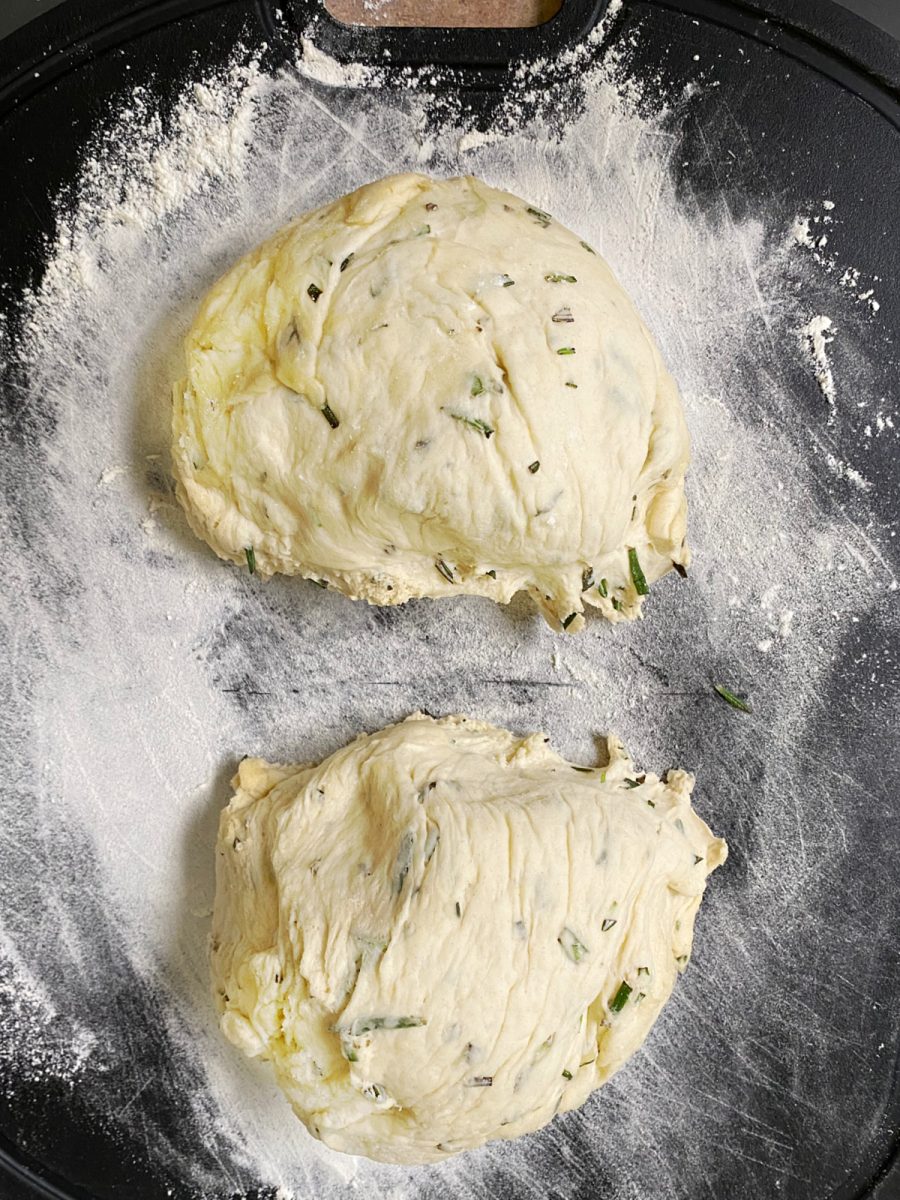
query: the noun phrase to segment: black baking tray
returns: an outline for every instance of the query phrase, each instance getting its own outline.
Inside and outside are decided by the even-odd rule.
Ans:
[[[690,78],[694,53],[716,62],[720,88],[700,99],[687,134],[684,183],[698,197],[725,201],[735,216],[785,187],[798,197],[832,195],[846,217],[836,234],[843,257],[879,280],[882,326],[900,343],[900,48],[887,36],[826,0],[758,0],[626,0],[609,30],[611,42],[638,23],[642,34],[632,52],[633,70],[675,85]],[[333,21],[319,6],[295,0],[72,0],[0,43],[0,208],[0,298],[15,329],[15,296],[40,281],[46,232],[54,226],[51,199],[76,178],[82,152],[118,99],[139,83],[156,95],[164,112],[191,74],[227,63],[237,42],[261,49],[263,65],[274,67],[293,53],[299,31],[315,18],[315,42],[338,60],[443,65],[461,110],[482,126],[489,124],[510,70],[521,59],[551,54],[584,38],[606,11],[606,0],[567,0],[557,17],[537,28],[511,30],[350,28]],[[112,1115],[125,1084],[114,1068],[103,1079],[104,1096],[72,1090],[58,1081],[0,1078],[0,1196],[137,1200],[191,1197],[187,1184],[125,1132]],[[814,1113],[793,1111],[781,1091],[755,1092],[749,1079],[746,1102],[792,1138],[798,1173],[812,1182],[790,1192],[794,1200],[891,1200],[900,1196],[900,1079],[896,1057],[861,1062],[836,1043],[830,1069],[833,1086],[845,1084],[871,1133],[862,1152],[844,1159],[825,1143]],[[175,1087],[166,1065],[177,1055],[164,1026],[152,987],[137,977],[100,911],[96,912],[96,955],[105,965],[106,1002],[131,1029],[129,1069],[151,1080],[140,1103],[177,1145],[192,1135],[182,1072]],[[900,511],[900,469],[887,443],[873,443],[866,473],[878,484],[870,500],[873,518],[888,525]],[[599,1200],[618,1193],[600,1162],[595,1165],[576,1139],[572,1149],[583,1169],[570,1175],[564,1194],[570,1200]],[[776,1196],[746,1162],[700,1194],[728,1200]],[[12,387],[2,393],[4,451],[27,442],[27,418]],[[871,1038],[897,1046],[897,995],[868,1016]],[[736,124],[755,147],[752,162],[724,152]],[[515,1176],[486,1179],[484,1195],[515,1198]],[[823,741],[841,738],[839,707],[833,703],[819,730]],[[899,793],[896,746],[881,783]],[[224,1148],[200,1144],[186,1149],[212,1164]],[[896,362],[886,355],[884,390],[897,387]],[[765,48],[748,63],[734,53],[737,45]],[[658,1195],[636,1200],[665,1200],[671,1182],[661,1174]],[[784,146],[791,147],[791,177],[785,182]],[[261,1180],[246,1195],[271,1197]],[[690,1148],[685,1146],[681,1174],[689,1170]],[[91,847],[84,845],[85,870],[91,869]],[[739,1149],[742,1129],[736,1120],[733,1135]],[[777,1060],[766,1060],[780,1084]],[[846,678],[854,671],[848,647]],[[877,730],[878,713],[866,717]]]

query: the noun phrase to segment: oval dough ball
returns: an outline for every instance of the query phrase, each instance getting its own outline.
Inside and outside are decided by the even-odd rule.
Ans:
[[[578,631],[586,602],[614,621],[637,616],[647,587],[675,565],[686,566],[684,476],[690,449],[677,389],[636,310],[603,259],[575,235],[529,203],[471,178],[436,180],[410,174],[380,180],[298,219],[239,262],[206,296],[186,342],[187,375],[175,388],[173,457],[178,493],[192,527],[221,556],[263,574],[298,574],[376,604],[471,593],[506,602],[526,588],[552,626]]]
[[[540,734],[525,738],[460,716],[435,720],[419,715],[354,742],[317,766],[272,766],[256,758],[243,761],[220,824],[211,970],[224,1034],[247,1054],[269,1059],[293,1109],[313,1134],[337,1149],[390,1162],[420,1163],[541,1127],[560,1111],[578,1106],[619,1068],[643,1041],[687,962],[705,879],[728,853],[690,806],[691,777],[680,771],[639,776],[616,738],[609,738],[609,765],[603,769],[576,768],[554,753]]]

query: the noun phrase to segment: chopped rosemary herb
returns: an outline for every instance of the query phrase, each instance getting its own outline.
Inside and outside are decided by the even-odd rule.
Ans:
[[[562,1077],[570,1081],[573,1077],[573,1073],[567,1069],[562,1070]]]
[[[352,252],[344,258],[340,264],[339,270],[341,273],[344,272],[354,257],[354,252]]]
[[[556,354],[560,356],[567,356],[574,355],[576,352],[574,347],[564,347],[557,349]]]
[[[310,284],[307,289],[307,293],[315,304],[317,302],[322,293],[322,289],[314,284]]]
[[[565,631],[571,625],[578,615],[576,612],[571,612],[562,622],[562,627]]]
[[[611,1012],[616,1013],[620,1012],[623,1008],[632,992],[632,988],[627,982],[623,981],[611,1001],[609,1006]]]
[[[564,952],[570,960],[577,964],[589,953],[587,948],[582,944],[574,933],[568,928],[563,928],[557,940]]]
[[[256,573],[256,566],[255,549],[251,545],[244,548],[249,573],[252,575]]]
[[[582,577],[582,591],[586,591],[592,587],[594,583],[594,573],[592,567],[589,566],[583,570]]]
[[[601,931],[604,932],[608,931],[617,924],[617,920],[613,918],[605,918],[601,924]]]
[[[544,276],[545,281],[553,283],[577,283],[577,277],[568,274],[551,272]]]
[[[633,789],[638,787],[641,785],[637,779],[629,778],[625,778],[624,781],[626,788]]]
[[[325,417],[332,429],[338,428],[340,424],[340,421],[335,414],[327,402],[321,407],[321,412]]]
[[[688,576],[687,568],[681,563],[673,561],[673,567],[679,576],[685,580]]]
[[[729,689],[723,685],[719,684],[713,684],[715,692],[734,708],[742,712],[748,713],[752,713],[752,709],[746,701],[742,699]]]
[[[493,428],[484,421],[479,418],[475,418],[447,409],[443,409],[451,418],[483,434],[486,439],[489,439],[495,432]]]
[[[443,559],[438,559],[435,564],[438,571],[450,582],[455,582],[455,578],[452,570]]]
[[[538,224],[545,228],[550,224],[552,219],[548,213],[533,207],[528,207],[525,212],[534,217]]]
[[[397,856],[393,881],[393,893],[399,896],[402,892],[411,865],[415,836],[410,830],[403,837]]]
[[[338,1032],[356,1038],[377,1030],[391,1030],[413,1028],[423,1026],[427,1023],[425,1017],[415,1016],[401,1016],[397,1017],[389,1016],[356,1017],[348,1027],[338,1027]]]
[[[596,254],[596,252],[587,242],[582,240],[580,244],[585,250],[592,254]]]
[[[645,975],[649,975],[650,971],[648,967],[644,966],[637,967],[637,976]]]
[[[559,324],[574,323],[574,318],[570,308],[566,306],[558,310],[551,316],[551,322]]]
[[[628,554],[629,564],[632,581],[638,595],[645,595],[649,594],[649,588],[638,558],[637,551],[633,548],[628,548]]]
[[[608,583],[606,578],[602,578],[598,585],[598,591],[602,598],[608,598]]]
[[[475,1076],[469,1081],[467,1082],[466,1086],[471,1087],[491,1087],[493,1083],[493,1076]]]
[[[540,460],[536,460],[528,465],[528,470],[531,474],[535,474],[540,468]]]

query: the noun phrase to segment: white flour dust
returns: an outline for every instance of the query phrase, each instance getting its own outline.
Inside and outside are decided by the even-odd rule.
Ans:
[[[654,110],[627,74],[593,66],[584,111],[557,136],[537,117],[509,120],[540,84],[541,67],[525,68],[491,131],[442,118],[414,87],[389,95],[369,67],[340,67],[307,42],[298,69],[270,78],[252,61],[190,87],[165,130],[148,95],[137,94],[98,143],[75,193],[62,204],[42,286],[26,303],[23,385],[36,414],[30,452],[9,471],[1,530],[19,552],[6,558],[5,624],[28,661],[22,715],[4,729],[7,758],[32,789],[5,816],[10,836],[42,847],[40,866],[16,913],[3,906],[10,980],[33,978],[25,1015],[33,1060],[83,1080],[100,1031],[66,1010],[65,955],[91,974],[90,927],[103,913],[135,978],[154,988],[167,1037],[201,1082],[187,1096],[200,1155],[159,1142],[195,1194],[223,1198],[265,1184],[282,1196],[479,1196],[501,1175],[517,1197],[546,1196],[546,1161],[569,1160],[568,1136],[602,1157],[619,1197],[653,1195],[657,1173],[689,1140],[701,1158],[725,1139],[740,1077],[718,1070],[768,1020],[797,1021],[788,993],[799,896],[811,915],[858,833],[809,737],[852,624],[877,611],[897,582],[862,508],[864,481],[840,443],[850,391],[826,356],[831,320],[819,315],[823,288],[842,289],[805,250],[824,243],[808,229],[791,245],[759,215],[735,223],[723,202],[702,203],[674,182],[680,147],[679,111]],[[661,582],[637,627],[610,629],[595,621],[580,638],[557,638],[519,603],[504,611],[476,599],[374,611],[293,580],[263,584],[217,561],[190,534],[173,499],[168,469],[169,383],[179,369],[180,342],[202,293],[235,258],[296,214],[390,171],[474,172],[551,212],[604,252],[645,316],[682,388],[694,445],[690,482],[691,579]],[[582,1112],[527,1140],[461,1157],[426,1174],[349,1160],[320,1147],[293,1120],[263,1066],[241,1060],[216,1031],[205,963],[215,822],[240,755],[311,759],[416,708],[467,713],[520,730],[545,729],[572,759],[591,762],[597,734],[617,729],[642,765],[660,770],[675,763],[699,772],[698,809],[732,843],[732,880],[714,878],[698,929],[696,958],[645,1050]],[[770,1183],[791,1177],[791,1151],[750,1115],[743,1136],[758,1136]],[[894,436],[896,413],[856,366],[852,395],[872,406],[872,436]],[[59,847],[71,827],[83,838],[92,870],[61,874]],[[739,717],[711,692],[714,681],[750,695],[755,716]],[[827,402],[818,425],[797,414],[797,389],[814,409],[819,386]],[[53,1059],[51,1029],[65,1018],[72,1054]],[[121,1113],[151,1139],[153,1124],[136,1100]],[[828,1143],[841,1155],[847,1125],[836,1104]],[[816,482],[816,462],[844,477],[831,497]],[[812,1043],[828,1047],[825,1025],[802,1013]],[[873,661],[869,697],[876,704],[884,687],[881,664]],[[746,996],[747,955],[753,955],[754,994]]]

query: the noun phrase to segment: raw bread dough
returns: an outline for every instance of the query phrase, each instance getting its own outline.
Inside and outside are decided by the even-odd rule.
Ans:
[[[510,1138],[545,1125],[557,1112],[578,1106],[625,1062],[647,1035],[691,952],[693,925],[708,875],[728,853],[690,806],[691,775],[671,770],[666,780],[637,773],[617,739],[609,738],[609,766],[590,770],[564,762],[540,735],[521,738],[462,716],[436,720],[418,714],[402,723],[361,737],[317,766],[273,766],[259,759],[245,759],[234,781],[236,792],[220,821],[211,968],[223,1032],[248,1055],[269,1058],[293,1108],[314,1135],[338,1149],[390,1162],[430,1162],[494,1138]]]
[[[372,603],[395,604],[412,597],[478,593],[505,603],[526,588],[552,626],[580,630],[585,601],[614,621],[639,615],[644,587],[687,558],[683,480],[690,450],[679,395],[644,324],[604,260],[583,241],[527,202],[471,178],[436,180],[410,174],[380,180],[298,219],[239,262],[207,295],[186,341],[187,375],[175,388],[173,459],[178,491],[192,527],[219,555],[265,576],[278,572],[305,576]]]

